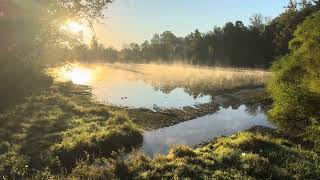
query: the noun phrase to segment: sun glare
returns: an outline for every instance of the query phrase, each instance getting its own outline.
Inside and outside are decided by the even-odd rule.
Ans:
[[[76,33],[83,32],[84,31],[84,27],[80,24],[76,22],[71,22],[67,24],[67,28],[71,31]]]
[[[74,84],[84,85],[88,85],[91,79],[91,72],[87,69],[76,67],[74,68],[72,68],[71,71],[66,74],[67,78],[71,80]]]

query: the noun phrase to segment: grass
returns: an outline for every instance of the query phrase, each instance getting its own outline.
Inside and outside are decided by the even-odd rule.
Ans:
[[[163,179],[317,179],[320,175],[320,159],[319,155],[311,150],[303,148],[298,142],[290,140],[284,137],[282,133],[273,130],[261,128],[257,130],[251,130],[227,137],[222,137],[215,140],[204,146],[193,150],[185,146],[179,146],[170,150],[169,155],[159,155],[153,159],[151,159],[141,154],[134,154],[131,160],[127,161],[121,160],[100,159],[91,165],[85,162],[80,162],[74,170],[68,177],[70,179]]]
[[[121,113],[116,113],[115,115],[110,117],[107,121],[100,124],[93,122],[87,123],[79,122],[79,127],[74,128],[64,133],[63,140],[59,143],[52,146],[52,150],[59,158],[65,167],[73,167],[77,159],[84,158],[89,155],[100,156],[106,156],[110,155],[110,152],[117,151],[122,148],[130,148],[140,144],[136,142],[142,142],[142,137],[141,132],[138,127],[129,120],[129,118]]]
[[[28,96],[24,100],[12,107],[7,108],[0,113],[0,137],[1,141],[0,146],[0,177],[4,179],[9,178],[11,179],[27,177],[38,172],[48,172],[57,174],[66,173],[79,161],[82,159],[90,160],[96,157],[109,157],[113,151],[128,150],[141,144],[142,142],[142,132],[138,126],[134,124],[124,111],[117,110],[113,110],[92,100],[88,87],[82,86],[76,86],[68,83],[54,85],[40,93]]]
[[[167,155],[159,155],[151,159],[139,152],[133,152],[129,158],[123,154],[142,143],[142,131],[139,127],[144,126],[145,118],[140,123],[138,118],[131,120],[132,114],[127,110],[122,110],[116,107],[109,107],[98,103],[92,100],[90,89],[84,86],[76,86],[69,83],[55,84],[43,92],[28,96],[23,101],[1,112],[0,117],[1,122],[0,127],[0,179],[7,179],[315,179],[320,177],[320,155],[299,138],[293,138],[279,131],[263,128],[257,128],[227,137],[221,137],[195,149],[184,146],[173,147]],[[256,104],[252,101],[261,101],[254,95],[248,103]]]

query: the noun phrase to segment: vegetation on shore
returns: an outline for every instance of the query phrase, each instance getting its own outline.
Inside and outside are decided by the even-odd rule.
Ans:
[[[319,1],[308,1],[302,9],[291,8],[274,20],[275,26],[275,37],[267,40],[276,43],[276,55],[288,54],[278,60],[272,67],[274,76],[269,85],[269,90],[274,103],[270,113],[270,118],[286,131],[257,128],[227,137],[221,137],[201,147],[194,149],[184,146],[172,148],[168,155],[160,155],[152,159],[138,153],[127,160],[113,152],[127,152],[141,144],[143,139],[141,125],[146,124],[153,129],[160,126],[149,123],[159,120],[157,116],[145,116],[141,113],[103,105],[93,101],[89,88],[66,83],[49,85],[53,82],[42,70],[51,63],[41,61],[41,59],[58,61],[64,53],[54,56],[53,49],[63,47],[69,51],[71,46],[75,48],[79,46],[79,39],[59,30],[65,19],[87,19],[91,22],[100,18],[103,10],[112,1],[108,0],[91,1],[87,0],[53,1],[43,1],[41,11],[32,11],[35,0],[28,0],[27,7],[13,18],[5,14],[0,17],[1,22],[6,22],[6,28],[0,32],[5,48],[0,48],[1,63],[0,70],[3,84],[0,89],[1,99],[9,100],[31,93],[16,103],[1,103],[0,112],[0,179],[167,179],[179,178],[200,179],[315,179],[320,177],[320,159],[319,155],[320,143],[320,116],[319,112],[320,102],[320,76],[319,72],[320,62],[320,20]],[[211,38],[221,37],[228,44],[227,50],[220,51],[227,56],[222,58],[224,64],[254,66],[256,62],[252,61],[233,64],[227,61],[240,55],[244,61],[251,50],[244,46],[245,50],[230,45],[238,40],[234,38],[227,42],[223,38],[229,37],[228,33],[239,29],[240,38],[249,31],[255,33],[257,28],[248,29],[238,21],[235,26],[230,22]],[[220,57],[218,48],[202,48],[206,38],[198,31],[185,38],[195,50],[207,49],[207,52],[195,51],[188,54],[188,58],[204,63],[211,58]],[[162,118],[161,123],[176,123],[180,121]],[[267,65],[271,59],[263,58],[262,66]],[[290,52],[287,46],[294,30],[294,38],[290,43]],[[11,6],[21,1],[4,1]],[[24,18],[24,11],[35,12]],[[161,47],[170,47],[170,43],[161,43]],[[192,117],[187,113],[182,113],[177,116]],[[234,105],[238,103],[227,103],[226,106]],[[254,53],[249,60],[255,60]],[[164,51],[160,55],[171,54]],[[256,33],[260,37],[266,34]],[[171,56],[161,58],[169,60]],[[191,115],[196,113],[190,110]],[[148,117],[154,117],[149,121]]]
[[[130,150],[142,143],[142,130],[130,120],[124,111],[117,110],[112,110],[103,105],[97,103],[92,100],[88,87],[72,85],[70,82],[63,84],[56,84],[41,92],[27,97],[19,103],[1,112],[0,117],[0,137],[1,141],[0,148],[0,178],[19,178],[28,177],[29,175],[46,169],[52,173],[62,174],[67,172],[74,167],[76,161],[83,159],[92,160],[97,157],[110,157],[113,151]]]
[[[293,138],[282,132],[265,128],[256,128],[228,137],[221,137],[205,145],[193,150],[185,146],[179,146],[171,149],[168,155],[159,155],[151,159],[139,152],[134,152],[129,158],[123,159],[122,153],[141,144],[142,140],[141,131],[136,123],[142,126],[146,121],[133,121],[129,119],[126,110],[114,107],[110,107],[94,102],[88,87],[63,83],[54,85],[45,91],[28,97],[23,101],[1,113],[1,131],[0,136],[4,140],[1,144],[0,167],[0,174],[3,179],[18,178],[45,179],[121,179],[196,178],[200,179],[211,178],[229,178],[245,179],[268,178],[312,178],[320,176],[320,156],[305,144],[301,137]],[[255,95],[250,98],[249,103],[264,102]],[[111,151],[120,152],[120,154],[115,154]],[[12,117],[19,120],[12,121]]]
[[[266,128],[254,128],[252,129],[232,136],[219,138],[202,147],[193,150],[185,146],[179,146],[170,150],[169,155],[159,155],[152,159],[138,153],[133,155],[130,161],[107,159],[98,159],[92,164],[84,161],[78,162],[78,165],[68,177],[68,179],[171,179],[272,179],[314,179],[320,177],[320,155],[299,145],[300,138],[292,139],[288,139],[286,135],[279,131],[273,130]]]
[[[291,52],[274,63],[272,67],[273,73],[273,77],[270,82],[268,88],[271,95],[274,101],[270,114],[271,119],[281,127],[298,134],[303,134],[306,139],[310,140],[318,146],[318,152],[320,147],[319,135],[320,133],[320,113],[319,109],[320,105],[320,35],[320,11],[310,16],[302,23],[294,33],[294,37],[290,43]]]

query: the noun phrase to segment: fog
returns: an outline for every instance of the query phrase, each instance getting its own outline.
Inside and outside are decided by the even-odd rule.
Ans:
[[[183,64],[127,64],[118,63],[110,64],[92,64],[74,63],[55,69],[55,73],[58,80],[65,81],[71,81],[76,84],[87,85],[91,86],[95,97],[101,102],[109,104],[139,108],[152,108],[156,107],[165,108],[181,108],[187,106],[192,106],[205,103],[212,101],[212,97],[220,93],[226,93],[226,91],[249,88],[263,87],[270,77],[272,73],[257,69],[246,69],[224,68],[199,66],[195,66]]]

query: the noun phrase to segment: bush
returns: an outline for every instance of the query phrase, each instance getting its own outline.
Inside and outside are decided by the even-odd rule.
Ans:
[[[269,113],[271,117],[279,126],[291,131],[298,132],[304,134],[307,130],[306,139],[313,141],[315,143],[319,143],[318,137],[315,139],[315,135],[319,134],[319,129],[318,127],[320,119],[320,113],[319,109],[320,105],[320,43],[320,12],[317,12],[305,20],[298,28],[294,34],[294,38],[290,43],[291,52],[274,63],[272,67],[273,77],[268,86],[268,89],[272,96],[274,103],[272,108]]]

